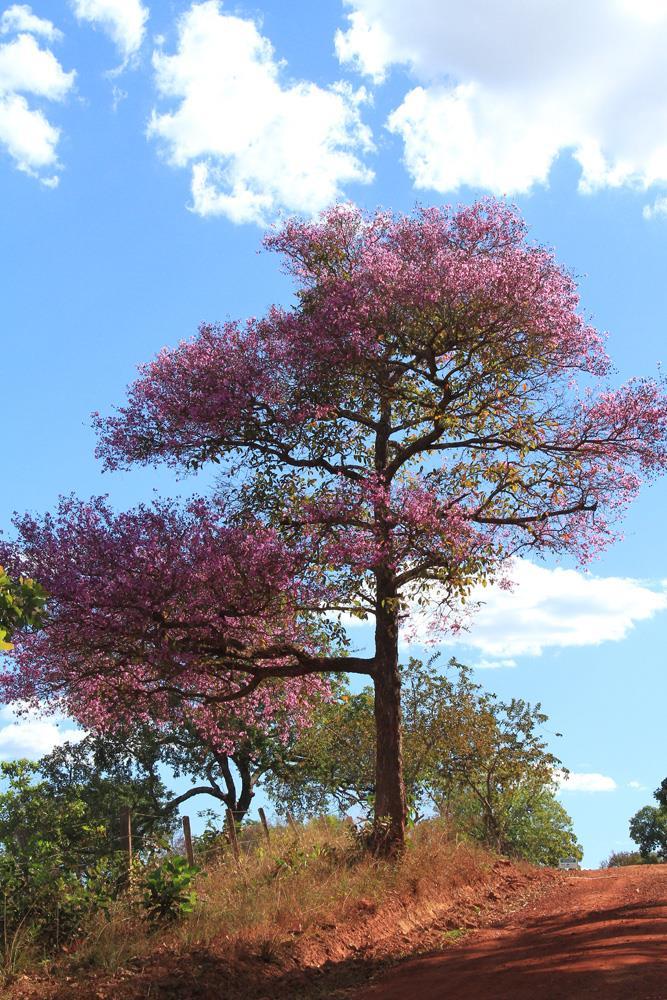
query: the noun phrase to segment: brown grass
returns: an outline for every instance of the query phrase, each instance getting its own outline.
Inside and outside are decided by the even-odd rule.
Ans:
[[[320,996],[312,984],[302,992],[300,980],[334,967],[341,970],[340,982],[359,982],[380,964],[423,948],[451,946],[498,896],[494,889],[504,880],[514,893],[515,884],[530,881],[528,866],[516,868],[472,844],[455,843],[442,823],[428,820],[411,831],[405,856],[398,862],[375,860],[356,847],[346,824],[314,820],[300,829],[298,841],[290,830],[272,829],[270,846],[258,840],[246,845],[238,864],[228,850],[211,862],[197,883],[198,900],[194,913],[173,928],[152,929],[129,898],[116,902],[107,920],[101,913],[91,921],[86,934],[39,993],[15,991],[13,997],[185,997]],[[173,983],[184,969],[197,969],[196,984],[211,976],[211,992],[192,992],[193,986],[184,985],[182,994]],[[164,994],[155,980],[171,983]],[[322,995],[333,995],[328,985]]]

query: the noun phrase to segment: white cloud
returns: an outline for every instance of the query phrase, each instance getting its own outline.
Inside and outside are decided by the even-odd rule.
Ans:
[[[23,758],[36,760],[50,752],[57,746],[68,741],[75,742],[85,737],[85,732],[72,726],[65,720],[45,717],[31,711],[26,714],[17,714],[10,707],[0,708],[0,760],[9,760]]]
[[[650,220],[654,218],[667,217],[667,196],[661,195],[655,199],[652,205],[645,205],[642,211],[643,216],[646,220]]]
[[[476,669],[494,669],[513,668],[517,666],[516,660],[511,658],[499,659],[490,659],[484,658],[471,665]]]
[[[388,127],[403,139],[406,165],[417,187],[446,191],[473,184],[499,194],[519,193],[546,182],[552,165],[561,152],[572,153],[581,166],[581,191],[624,185],[643,187],[667,183],[667,104],[663,98],[667,83],[667,5],[661,0],[551,0],[530,4],[519,0],[393,0],[346,0],[349,11],[347,30],[336,34],[338,58],[379,82],[393,66],[401,66],[418,82],[389,117]]]
[[[125,62],[138,52],[145,35],[145,26],[149,16],[149,9],[139,0],[71,0],[72,7],[77,18],[99,27],[109,36],[116,46]]]
[[[75,71],[66,72],[50,48],[43,48],[27,30],[21,30],[18,36],[0,45],[0,142],[20,170],[39,179],[47,187],[55,187],[58,182],[59,162],[57,152],[60,130],[50,122],[42,109],[29,102],[25,95],[51,102],[62,101],[74,86]],[[32,15],[28,7],[13,7],[7,12],[13,15],[2,23],[3,33],[23,28],[45,35],[44,25],[53,26],[35,17],[36,25],[31,22]]]
[[[387,69],[392,60],[392,39],[384,30],[380,21],[369,23],[362,11],[356,11],[349,15],[350,28],[345,32],[338,30],[335,36],[335,51],[341,63],[350,63],[359,71],[369,76],[377,83],[383,82],[387,74]]]
[[[31,35],[23,33],[16,38],[0,46],[0,95],[12,92],[25,92],[54,101],[62,100],[73,85],[74,72],[65,72],[51,50],[41,48]]]
[[[157,91],[162,98],[176,102],[166,113],[153,112],[148,134],[162,141],[166,157],[173,166],[191,168],[192,210],[201,215],[224,215],[236,222],[265,222],[282,209],[313,213],[339,197],[346,183],[370,181],[372,174],[357,155],[371,149],[370,134],[361,121],[359,107],[366,94],[341,84],[323,88],[311,82],[285,80],[285,65],[276,60],[271,42],[261,35],[254,21],[222,13],[220,0],[211,0],[191,6],[178,22],[178,49],[172,56],[156,49],[153,58]]]
[[[28,5],[20,4],[15,4],[5,10],[0,18],[0,34],[6,34],[24,32],[43,36],[47,41],[54,42],[61,40],[63,36],[61,31],[55,27],[51,21],[36,16]]]
[[[470,597],[470,606],[480,601],[478,609],[471,613],[469,631],[447,640],[450,644],[456,642],[478,650],[487,659],[482,661],[487,668],[492,660],[501,661],[524,655],[539,656],[546,649],[594,645],[607,641],[618,641],[625,638],[637,622],[649,619],[667,608],[667,586],[663,580],[659,591],[637,580],[619,577],[598,577],[571,569],[542,567],[524,559],[516,559],[509,574],[515,586],[510,591],[497,586],[476,589]],[[429,618],[417,613],[407,631],[413,642],[429,640]]]
[[[634,790],[639,790],[643,791],[647,790],[647,786],[644,785],[640,782],[636,780],[632,780],[627,783],[627,787],[628,787]]]
[[[602,774],[593,772],[589,773],[584,773],[570,772],[567,776],[560,772],[555,777],[560,791],[579,792],[608,792],[616,790],[617,785],[613,778]]]

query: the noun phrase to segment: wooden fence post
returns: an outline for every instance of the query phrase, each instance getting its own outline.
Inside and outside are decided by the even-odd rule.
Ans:
[[[120,812],[120,836],[121,848],[126,856],[127,873],[126,880],[126,884],[130,883],[132,868],[132,858],[133,854],[132,847],[132,835],[131,812],[129,806],[122,806]]]
[[[227,807],[226,815],[229,838],[235,858],[238,864],[240,859],[240,855],[235,823],[234,816],[231,810]]]
[[[289,810],[286,810],[286,815],[288,823],[297,842],[300,840],[300,832],[294,818]]]
[[[267,844],[270,844],[270,834],[269,827],[267,821],[265,812],[263,808],[259,807],[258,811],[260,819],[263,829]]]
[[[186,855],[188,863],[191,867],[195,865],[191,832],[190,817],[185,815],[182,818],[182,823],[185,847]]]

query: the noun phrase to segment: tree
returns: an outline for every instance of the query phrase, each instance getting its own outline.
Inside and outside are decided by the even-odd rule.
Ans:
[[[290,755],[298,730],[289,717],[278,717],[270,725],[252,729],[246,725],[236,738],[232,752],[228,754],[218,749],[217,741],[209,741],[191,725],[157,727],[145,724],[103,733],[92,733],[76,744],[65,744],[40,761],[40,771],[54,781],[83,783],[90,794],[100,785],[106,787],[110,782],[115,793],[127,786],[134,794],[121,804],[131,807],[137,817],[171,817],[180,806],[197,796],[210,796],[233,813],[237,822],[241,822],[250,808],[258,784],[266,773],[283,766]],[[193,784],[183,792],[176,795],[165,788],[162,776],[167,768],[175,778],[189,778]],[[226,718],[227,735],[233,720]]]
[[[441,809],[446,815],[462,790],[472,796],[478,805],[474,814],[479,816],[482,826],[481,839],[501,850],[508,850],[510,840],[508,832],[515,815],[530,809],[544,789],[553,790],[555,774],[561,763],[549,750],[539,728],[548,720],[538,704],[534,707],[520,699],[513,699],[507,703],[497,701],[494,695],[482,691],[460,714],[459,721],[448,736],[448,752],[435,761],[432,794],[442,802]]]
[[[251,728],[245,725],[235,741],[232,749],[228,754],[219,750],[215,743],[206,743],[202,735],[192,726],[164,728],[159,736],[160,760],[172,770],[176,777],[187,776],[194,782],[191,788],[169,800],[164,808],[172,811],[196,795],[209,795],[230,810],[238,824],[244,819],[250,808],[258,785],[266,775],[283,766],[283,762],[288,759],[298,730],[296,726],[274,720],[270,725]],[[227,735],[231,720],[227,720]]]
[[[571,818],[554,793],[553,786],[536,784],[530,780],[516,786],[507,793],[507,801],[503,804],[502,849],[509,855],[522,858],[536,864],[555,866],[564,858],[573,857],[579,862],[583,856],[583,851],[574,832]]]
[[[667,862],[667,777],[654,793],[654,797],[658,803],[658,807],[648,805],[639,810],[630,820],[630,837],[638,845],[640,854],[644,861]]]
[[[479,583],[501,575],[517,551],[568,552],[587,560],[614,538],[613,520],[636,494],[641,481],[666,465],[667,404],[662,387],[647,379],[593,393],[589,385],[610,372],[600,336],[579,316],[575,283],[547,250],[531,244],[517,212],[489,199],[458,210],[424,209],[411,218],[380,212],[368,217],[349,205],[334,207],[315,222],[290,221],[266,238],[267,247],[282,254],[296,282],[296,304],[247,322],[203,325],[195,339],[160,353],[129,390],[128,403],[109,419],[99,418],[100,454],[108,467],[164,461],[191,471],[213,461],[225,471],[225,502],[180,515],[163,505],[116,517],[97,502],[61,510],[57,521],[19,521],[19,544],[53,598],[51,625],[16,654],[29,672],[25,683],[9,675],[8,693],[66,697],[78,715],[94,716],[150,701],[205,720],[209,708],[261,699],[265,680],[356,672],[372,677],[376,733],[376,817],[390,817],[389,836],[378,837],[377,849],[401,850],[406,814],[402,767],[399,625],[411,606],[430,606],[441,629],[461,625],[460,601]],[[374,646],[370,656],[343,656],[327,630],[332,609],[374,618]],[[185,539],[198,550],[189,560]],[[303,681],[292,687],[297,702]]]
[[[171,796],[158,772],[160,761],[160,746],[154,735],[144,729],[130,733],[122,732],[101,737],[90,733],[78,742],[67,742],[57,747],[38,761],[36,767],[41,780],[43,792],[55,803],[74,799],[82,805],[90,822],[101,824],[114,847],[104,844],[104,852],[118,848],[121,839],[120,818],[121,810],[127,806],[131,811],[134,850],[140,852],[149,841],[170,836],[175,829],[176,819],[170,808]]]

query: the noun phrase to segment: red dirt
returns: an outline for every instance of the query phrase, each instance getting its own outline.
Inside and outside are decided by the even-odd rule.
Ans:
[[[594,997],[604,1000],[667,1000],[667,866],[637,866],[598,871],[576,872],[556,882],[551,890],[491,928],[478,930],[444,952],[404,962],[385,975],[372,986],[354,994],[355,1000],[404,1000],[413,996],[423,1000],[535,1000],[584,1000]]]

